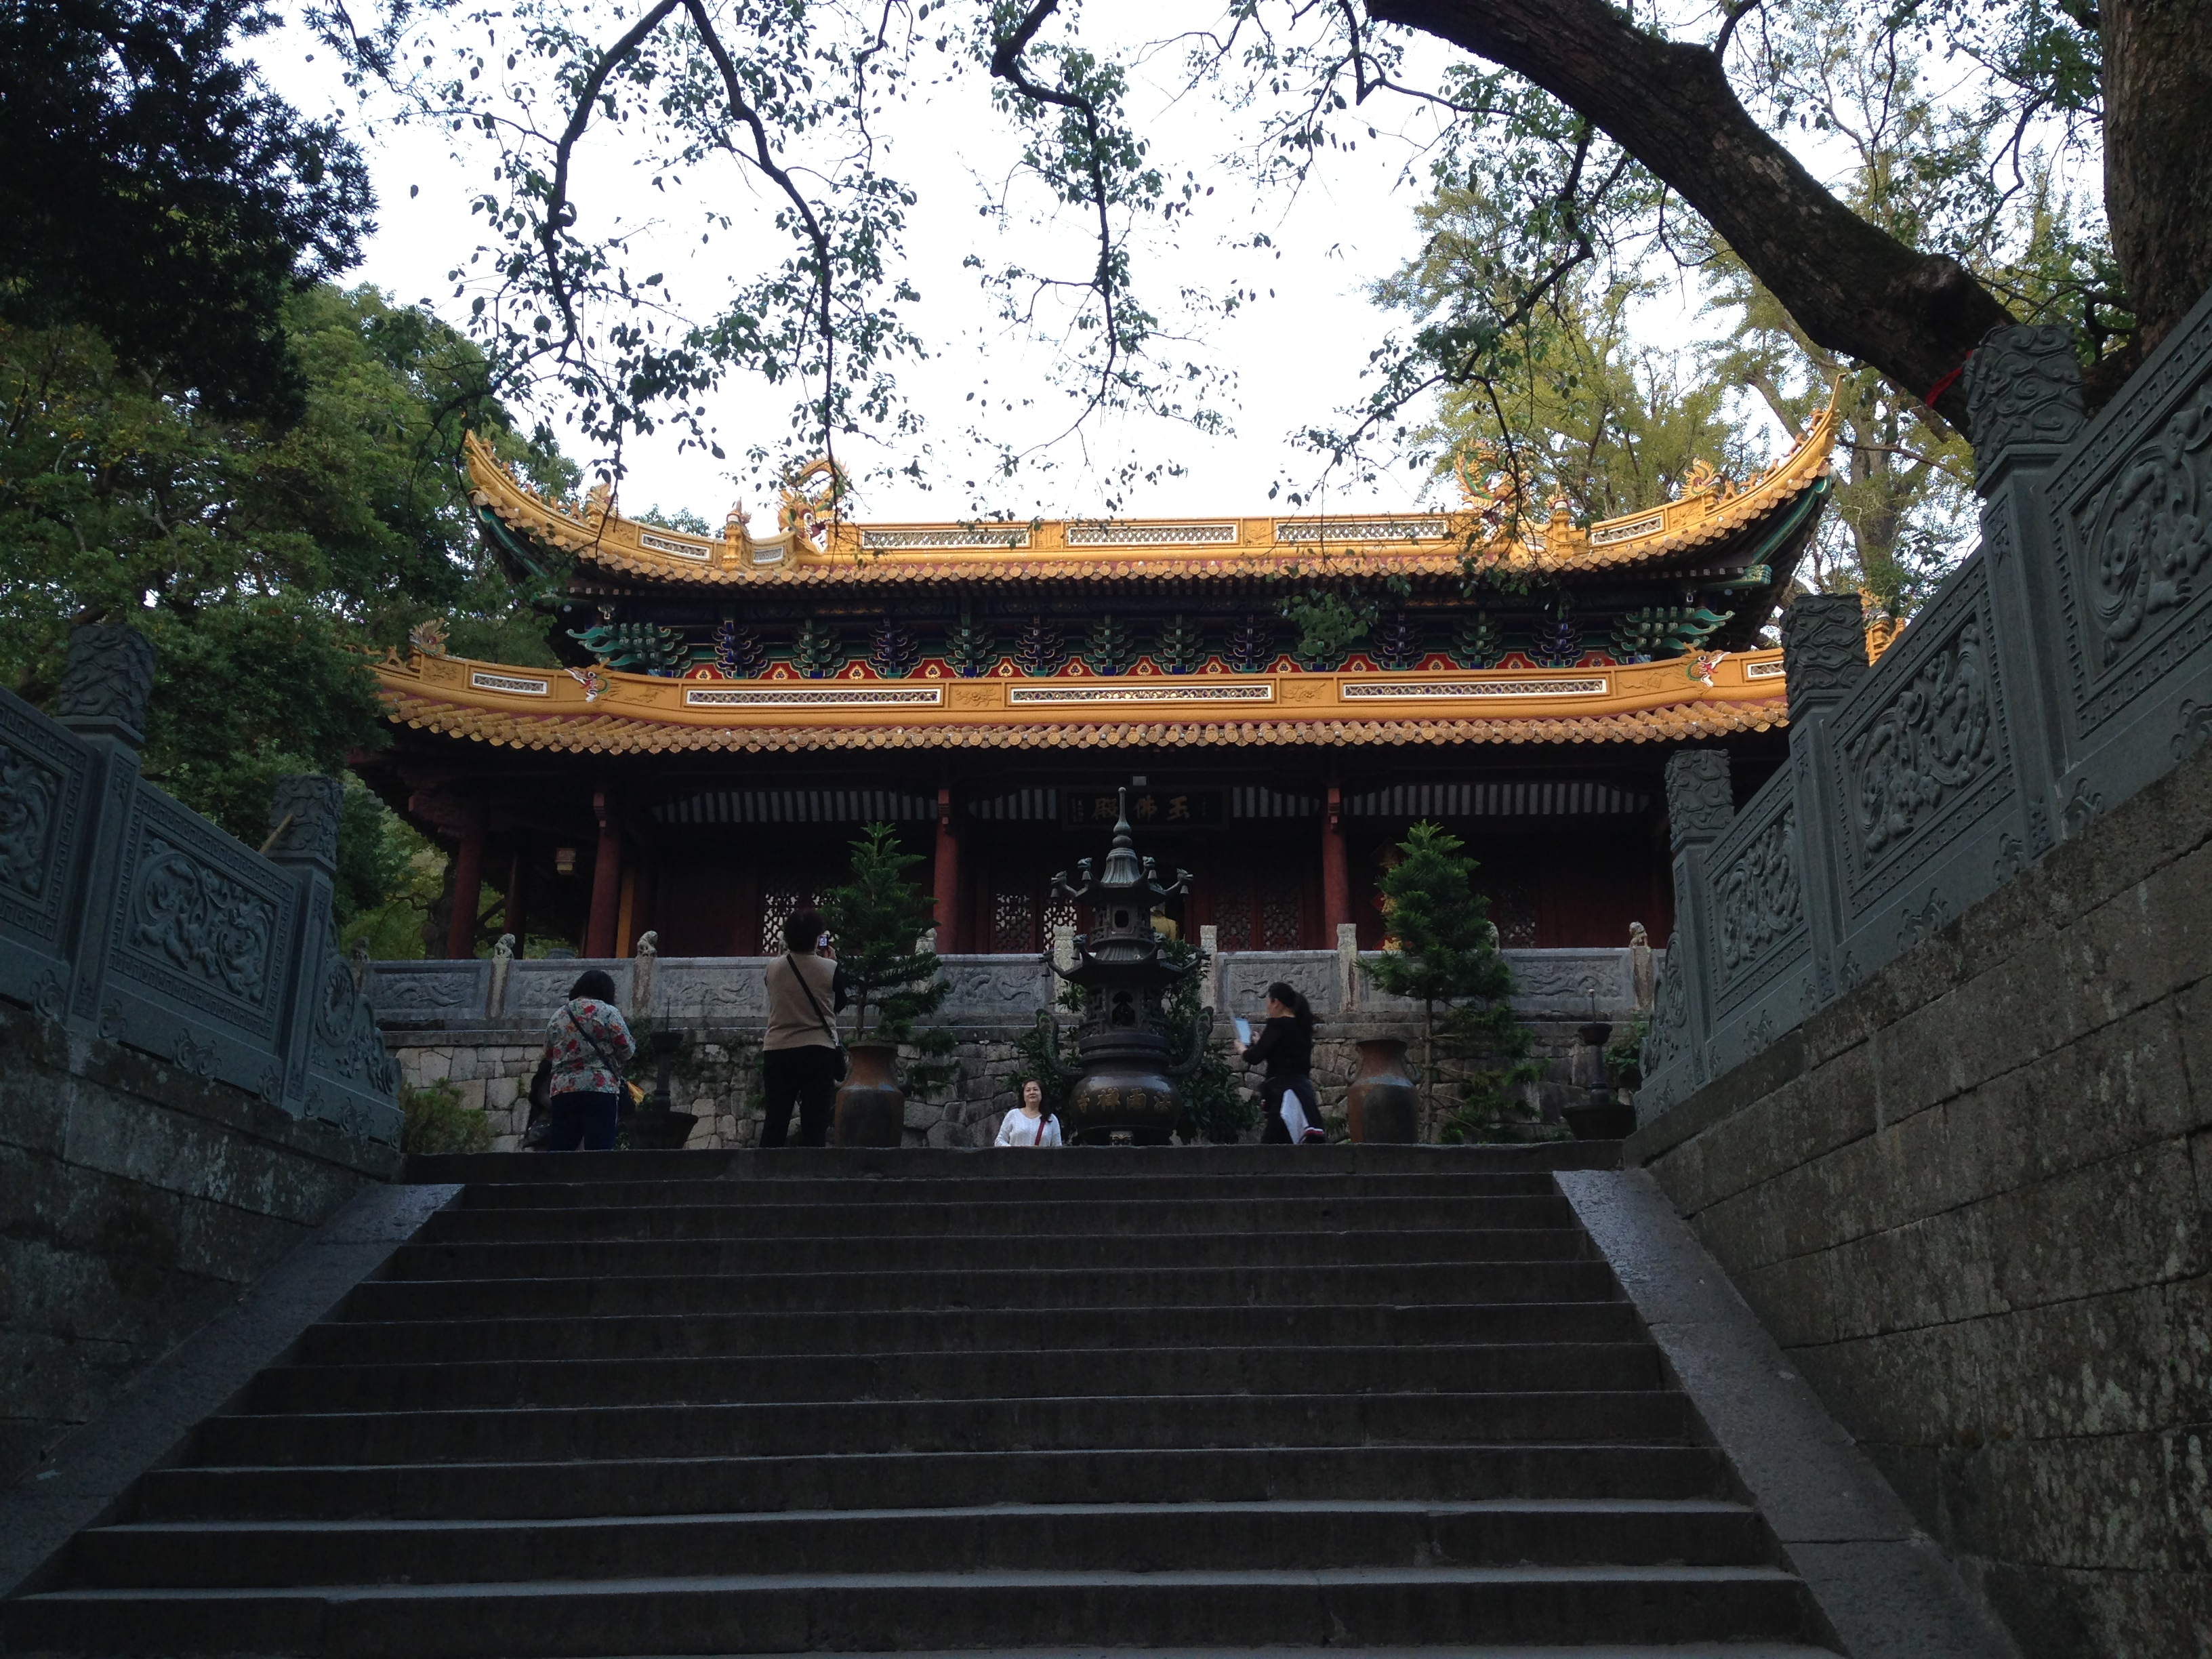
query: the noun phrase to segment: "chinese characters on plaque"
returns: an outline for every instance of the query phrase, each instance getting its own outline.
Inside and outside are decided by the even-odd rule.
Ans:
[[[1158,830],[1218,827],[1224,820],[1224,791],[1170,787],[1130,789],[1128,811],[1133,828]],[[1061,793],[1061,823],[1068,829],[1112,828],[1120,811],[1116,787],[1083,789],[1064,789]]]

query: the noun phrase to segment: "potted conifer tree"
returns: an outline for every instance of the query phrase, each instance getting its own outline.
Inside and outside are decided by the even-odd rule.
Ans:
[[[1473,884],[1476,861],[1464,853],[1462,841],[1431,822],[1415,823],[1400,849],[1401,857],[1380,884],[1391,932],[1391,946],[1366,970],[1382,990],[1418,1001],[1423,1006],[1421,1141],[1437,1139],[1440,1126],[1436,1051],[1439,1038],[1465,1053],[1506,1061],[1504,1068],[1473,1073],[1460,1082],[1455,1112],[1441,1125],[1445,1139],[1460,1139],[1484,1132],[1506,1104],[1505,1090],[1538,1076],[1537,1067],[1522,1064],[1531,1042],[1511,1008],[1512,977],[1488,915],[1488,901]]]
[[[854,1008],[850,1070],[838,1094],[831,1140],[840,1146],[897,1146],[901,1142],[908,1094],[927,1095],[953,1075],[951,1033],[918,1024],[941,1006],[950,990],[934,951],[916,948],[920,936],[931,927],[933,904],[908,873],[921,857],[900,847],[893,825],[877,822],[853,842],[849,879],[826,894],[823,908]],[[915,1054],[902,1075],[897,1062],[902,1047]]]

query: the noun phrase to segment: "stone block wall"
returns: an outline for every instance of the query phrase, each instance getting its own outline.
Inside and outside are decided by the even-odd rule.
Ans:
[[[464,1106],[488,1113],[495,1151],[515,1150],[526,1121],[526,1089],[540,1051],[522,1030],[501,1029],[394,1031],[389,1033],[407,1085],[450,1083]],[[954,1028],[958,1079],[939,1098],[909,1100],[907,1109],[906,1145],[963,1148],[991,1145],[1004,1114],[1018,1103],[1014,1079],[1024,1062],[1015,1042],[1020,1028],[974,1024]],[[708,1150],[757,1146],[761,1127],[758,1033],[742,1027],[694,1027],[690,1044],[672,1065],[672,1104],[698,1117],[688,1146]],[[1355,1038],[1386,1031],[1407,1038],[1418,1055],[1418,1027],[1400,1024],[1322,1021],[1315,1053],[1315,1076],[1324,1116],[1339,1137],[1344,1133],[1346,1091],[1359,1066]],[[1545,1079],[1529,1089],[1527,1112],[1531,1127],[1559,1121],[1559,1108],[1589,1097],[1574,1077],[1575,1026],[1563,1021],[1530,1023]],[[1261,1075],[1254,1070],[1241,1079],[1245,1093],[1256,1096]],[[1219,1047],[1228,1052],[1227,1022],[1223,1021]],[[1448,1082],[1461,1067],[1439,1066]],[[640,1071],[638,1079],[651,1088],[650,1071]]]
[[[68,1031],[59,1022],[0,1003],[0,1486],[25,1473],[64,1431],[95,1416],[143,1367],[224,1307],[368,1182],[397,1176],[398,1152],[149,1054]]]
[[[1972,1578],[2030,1656],[2140,1659],[2212,1652],[2212,751],[2202,750],[1757,1055],[1691,1095],[1629,1141],[1811,1382]]]

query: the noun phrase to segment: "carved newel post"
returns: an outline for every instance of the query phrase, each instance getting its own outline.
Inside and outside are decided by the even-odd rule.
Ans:
[[[387,1103],[396,1095],[400,1074],[349,963],[339,951],[331,904],[343,788],[339,780],[319,775],[281,775],[272,791],[265,857],[292,872],[303,897],[299,910],[301,933],[294,959],[301,964],[288,1071],[309,1094],[309,1110],[358,1133],[368,1128],[371,1102]],[[301,1075],[303,1070],[321,1074],[341,1085],[337,1090],[320,1088]]]
[[[153,645],[137,631],[122,624],[85,624],[71,629],[58,700],[58,721],[82,738],[109,741],[134,757],[143,743],[147,708],[152,686],[155,658]]]
[[[1710,1030],[1710,1000],[1705,960],[1711,922],[1705,901],[1704,858],[1706,849],[1726,831],[1735,816],[1730,757],[1723,750],[1686,749],[1669,757],[1664,774],[1676,903],[1675,926],[1656,991],[1655,1009],[1643,1045],[1643,1073],[1647,1081],[1684,1066],[1694,1085],[1705,1081],[1705,1042]]]
[[[1777,864],[1765,888],[1766,905],[1778,929],[1792,904],[1801,909],[1808,930],[1817,995],[1824,1004],[1841,990],[1839,955],[1844,925],[1839,877],[1845,854],[1839,840],[1855,804],[1838,798],[1830,721],[1869,675],[1863,607],[1856,595],[1809,594],[1796,598],[1784,614],[1782,633],[1787,685],[1793,803],[1786,865]]]
[[[2065,326],[2019,325],[1992,330],[1970,359],[1964,381],[1981,507],[1981,538],[1990,599],[1997,682],[2009,689],[2000,712],[2009,732],[2022,801],[2021,843],[2027,858],[2040,858],[2061,833],[2076,834],[2094,814],[2099,793],[2084,771],[2069,768],[2065,716],[2055,696],[2068,678],[2066,604],[2057,520],[2047,488],[2058,462],[2087,425],[2075,336]],[[2154,581],[2153,562],[2133,556],[2079,575],[2100,590],[2094,609],[2099,628],[2143,614],[2104,586]],[[2172,487],[2163,450],[2137,477],[2138,489],[2114,494],[2158,501]]]
[[[1075,963],[1066,969],[1054,961],[1053,971],[1084,991],[1079,1074],[1069,1091],[1064,1121],[1068,1138],[1089,1145],[1160,1145],[1168,1142],[1181,1110],[1177,1080],[1194,1068],[1211,1032],[1212,1012],[1201,1008],[1191,1053],[1178,1060],[1170,1057],[1165,991],[1200,966],[1195,961],[1177,964],[1163,957],[1164,939],[1151,922],[1154,904],[1187,890],[1190,873],[1178,871],[1173,883],[1160,883],[1152,858],[1139,859],[1133,848],[1125,789],[1104,869],[1094,880],[1090,859],[1079,861],[1073,884],[1063,871],[1054,878],[1056,896],[1091,907],[1094,931],[1073,939]]]
[[[36,1006],[50,1018],[65,1018],[82,1034],[112,1041],[123,1033],[121,1009],[102,994],[103,960],[108,916],[120,899],[115,887],[121,875],[113,854],[124,840],[139,771],[138,750],[143,742],[155,663],[154,648],[143,636],[124,625],[80,625],[70,631],[63,674],[57,720],[91,750],[79,844],[102,851],[90,859],[84,890],[59,952],[66,981],[49,969],[32,994]],[[0,788],[0,802],[13,813],[51,820],[55,807],[42,791],[39,805],[7,798],[43,773],[26,766],[21,781]]]

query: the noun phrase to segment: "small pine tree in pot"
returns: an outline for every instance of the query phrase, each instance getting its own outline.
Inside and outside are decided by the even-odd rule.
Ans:
[[[877,822],[853,842],[849,879],[825,895],[823,908],[854,1005],[853,1071],[839,1094],[836,1133],[839,1144],[898,1145],[906,1095],[925,1096],[949,1083],[956,1073],[951,1033],[919,1024],[941,1006],[951,989],[933,951],[917,948],[917,939],[932,926],[933,901],[908,874],[922,859],[899,846],[893,825]],[[894,1070],[900,1049],[913,1054],[902,1075]]]
[[[1365,970],[1382,990],[1420,1002],[1423,1007],[1423,1141],[1437,1138],[1437,1040],[1511,1062],[1525,1060],[1531,1042],[1511,1008],[1512,975],[1498,947],[1486,899],[1472,884],[1476,861],[1463,852],[1463,842],[1435,823],[1415,823],[1399,850],[1402,855],[1381,884],[1394,945]],[[1510,1064],[1504,1071],[1478,1073],[1464,1079],[1457,1090],[1458,1109],[1442,1127],[1446,1139],[1461,1139],[1489,1127],[1507,1104],[1506,1090],[1538,1076],[1535,1066]]]

